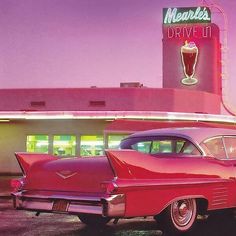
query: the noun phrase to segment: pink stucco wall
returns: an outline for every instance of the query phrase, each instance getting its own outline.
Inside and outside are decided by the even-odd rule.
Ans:
[[[191,112],[215,114],[220,114],[220,96],[215,94],[199,91],[192,91],[181,89],[163,89],[142,87],[140,88],[92,88],[58,89],[6,89],[0,90],[0,111],[158,111],[181,112]]]

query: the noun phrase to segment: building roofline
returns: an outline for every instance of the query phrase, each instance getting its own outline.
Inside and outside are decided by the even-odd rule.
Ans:
[[[225,123],[236,124],[236,117],[234,116],[222,115],[193,113],[173,112],[145,111],[0,111],[0,120],[8,119],[17,120],[38,120],[61,119],[105,119],[109,120],[120,119],[132,119],[155,120],[160,120],[189,121],[193,121],[220,122]]]

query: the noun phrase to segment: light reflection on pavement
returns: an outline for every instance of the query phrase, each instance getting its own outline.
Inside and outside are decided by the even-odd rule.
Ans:
[[[111,222],[104,228],[91,229],[80,222],[77,216],[70,216],[62,214],[53,214],[43,213],[36,217],[34,212],[17,211],[13,209],[11,200],[0,198],[0,236],[7,236],[17,235],[22,236],[56,236],[60,235],[77,236],[158,236],[165,235],[159,230],[155,221],[150,217],[145,219],[141,218],[120,220],[116,226]],[[184,235],[193,236],[236,236],[236,221],[234,217],[219,217],[214,219],[209,217],[209,220],[198,220],[196,229],[192,232]]]

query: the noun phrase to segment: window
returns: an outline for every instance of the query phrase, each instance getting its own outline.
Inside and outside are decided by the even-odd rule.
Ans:
[[[186,140],[181,140],[172,139],[168,140],[157,140],[153,141],[152,146],[151,152],[152,154],[165,153],[174,153],[178,154],[178,153],[182,154],[197,155],[201,155],[201,154],[198,150],[193,144]]]
[[[26,146],[26,150],[27,152],[36,153],[48,153],[49,145],[49,137],[46,135],[28,135],[27,138]]]
[[[163,137],[159,136],[161,137],[134,137],[128,138],[122,141],[121,146],[122,149],[133,149],[144,153],[159,154],[163,153],[178,154],[185,154],[201,156],[201,154],[197,147],[189,141],[185,139],[174,137]]]
[[[228,136],[224,137],[224,140],[227,154],[228,158],[235,159],[236,159],[236,137],[230,136],[232,137],[226,137]]]
[[[151,153],[153,154],[160,153],[172,153],[172,141],[170,140],[154,140],[152,143]]]
[[[75,156],[76,154],[76,136],[70,135],[55,135],[53,138],[53,153],[54,155],[63,156]]]
[[[131,148],[140,152],[145,153],[150,153],[150,150],[152,142],[150,141],[142,141],[144,142],[139,142],[132,145],[131,144]]]
[[[182,152],[181,151],[182,149],[184,153],[184,145],[186,145],[186,141],[184,140],[179,140],[177,141],[176,142],[176,153]]]
[[[217,137],[204,141],[201,145],[204,149],[208,155],[210,155],[214,156],[214,157],[219,159],[223,159],[227,158],[227,156],[225,152],[224,144],[222,138],[223,137]]]
[[[104,153],[104,146],[103,135],[83,135],[81,136],[80,149],[80,155],[83,156],[94,156],[103,155]]]
[[[153,140],[152,143],[151,152],[152,154],[161,153],[178,153],[182,152],[183,153],[187,153],[185,149],[187,149],[182,147],[187,143],[190,143],[183,140],[168,139],[166,140]]]
[[[108,148],[111,149],[115,149],[119,148],[120,143],[122,139],[123,139],[128,135],[119,135],[113,134],[115,135],[109,135],[108,138]]]

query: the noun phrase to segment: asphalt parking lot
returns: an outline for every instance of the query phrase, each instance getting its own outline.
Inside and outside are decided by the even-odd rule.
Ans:
[[[150,217],[145,219],[141,218],[125,220],[120,220],[116,226],[111,222],[103,229],[90,229],[81,223],[76,216],[72,216],[60,214],[53,214],[43,213],[36,217],[33,212],[17,211],[13,209],[11,199],[7,198],[0,198],[0,236],[7,236],[17,235],[28,236],[37,236],[41,235],[48,236],[56,236],[60,235],[77,236],[158,236],[165,235],[159,230],[155,221]],[[211,218],[207,220],[198,220],[196,229],[192,232],[184,235],[193,236],[236,236],[236,218],[232,217],[222,216],[223,217]]]

